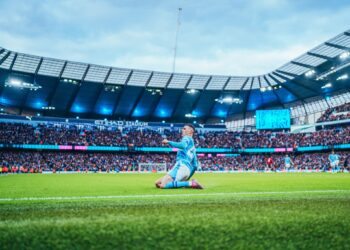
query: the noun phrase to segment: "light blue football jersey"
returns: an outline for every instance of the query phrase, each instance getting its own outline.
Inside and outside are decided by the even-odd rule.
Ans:
[[[177,153],[176,160],[178,162],[182,162],[187,165],[190,169],[191,170],[196,170],[197,168],[197,160],[196,151],[193,138],[189,136],[184,136],[181,141],[182,142],[175,142],[169,141],[169,145],[171,146],[179,149]]]
[[[290,164],[291,160],[290,157],[286,157],[284,158],[285,164]]]
[[[339,160],[339,156],[336,154],[330,154],[329,156],[329,160],[332,162],[334,162],[338,160]]]

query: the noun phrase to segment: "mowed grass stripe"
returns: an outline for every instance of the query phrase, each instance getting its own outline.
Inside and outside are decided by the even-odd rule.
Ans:
[[[121,199],[130,198],[137,199],[142,198],[140,199],[147,198],[162,198],[183,197],[187,197],[210,196],[228,196],[255,195],[253,196],[260,195],[275,195],[273,194],[279,195],[284,194],[289,195],[287,194],[320,193],[345,193],[350,192],[350,190],[303,190],[299,191],[285,191],[249,192],[240,192],[218,193],[207,193],[175,194],[168,194],[146,195],[148,194],[142,195],[129,195],[95,196],[76,196],[66,197],[68,196],[62,197],[33,197],[11,198],[0,198],[0,202],[13,201],[29,201],[52,200],[64,200],[97,199]]]
[[[213,174],[209,173],[207,174],[195,175],[199,182],[207,188],[203,191],[190,189],[166,190],[160,190],[154,187],[154,181],[159,178],[162,174],[106,175],[93,174],[47,175],[20,175],[8,176],[1,178],[0,185],[0,198],[52,197],[70,197],[93,196],[117,196],[140,195],[153,195],[215,193],[263,192],[281,192],[311,190],[350,190],[350,174],[333,174],[316,173],[298,174],[300,173],[282,175],[276,174]]]

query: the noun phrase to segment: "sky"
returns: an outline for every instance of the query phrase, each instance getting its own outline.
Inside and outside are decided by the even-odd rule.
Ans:
[[[0,0],[0,47],[19,52],[35,55],[74,61],[117,67],[172,72],[176,32],[178,27],[177,54],[175,64],[175,72],[180,73],[241,76],[251,76],[265,74],[274,70],[340,33],[350,29],[350,2],[345,0],[216,0],[47,0]],[[178,22],[179,8],[182,8],[179,27]]]

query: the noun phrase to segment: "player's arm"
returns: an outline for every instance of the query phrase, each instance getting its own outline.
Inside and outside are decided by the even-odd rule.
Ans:
[[[199,162],[196,154],[194,154],[194,157],[192,161],[193,161],[193,164],[192,164],[195,169],[197,169],[200,163]]]
[[[189,141],[184,138],[180,141],[182,142],[177,142],[169,141],[166,139],[165,139],[161,142],[166,145],[168,144],[169,145],[174,148],[183,149],[185,149],[188,145]]]

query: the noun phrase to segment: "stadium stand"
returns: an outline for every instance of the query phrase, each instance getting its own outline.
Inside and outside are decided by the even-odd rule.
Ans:
[[[293,170],[327,170],[329,166],[328,156],[330,152],[294,152],[298,147],[327,146],[331,149],[335,145],[346,144],[350,143],[350,125],[341,125],[324,127],[316,132],[302,133],[263,131],[214,131],[210,129],[198,129],[195,138],[197,148],[204,148],[210,150],[205,154],[198,154],[202,171],[240,171],[283,170],[285,153],[263,154],[222,154],[210,153],[212,149],[221,148],[232,148],[236,150],[248,148],[292,148],[291,158],[294,163]],[[139,127],[120,127],[77,124],[72,123],[2,122],[0,126],[0,145],[61,145],[86,146],[123,146],[127,149],[130,145],[138,147],[148,147],[155,148],[161,146],[161,141],[165,138],[175,141],[180,140],[179,128]],[[8,148],[0,152],[0,165],[4,171],[12,173],[35,173],[45,171],[61,172],[59,171],[99,172],[142,171],[147,169],[139,169],[139,163],[146,163],[150,164],[166,163],[167,167],[171,168],[175,162],[175,153],[152,153],[148,152],[140,153],[127,150],[120,152],[79,152],[70,150],[66,152],[58,151],[32,151],[20,149]],[[340,158],[340,166],[344,166],[345,160],[350,156],[348,151],[338,151]],[[274,162],[271,166],[267,165],[267,157],[272,157]],[[344,169],[349,169],[348,164]]]
[[[83,172],[87,171],[100,172],[138,171],[138,163],[166,163],[169,169],[175,164],[175,154],[123,154],[101,153],[81,153],[59,152],[48,152],[14,151],[10,152],[6,151],[0,151],[1,166],[7,168],[9,172],[16,173],[35,173],[45,171],[78,171]],[[284,169],[284,154],[264,155],[266,154],[251,154],[249,155],[238,155],[230,157],[220,156],[203,156],[199,157],[202,171],[241,171],[256,170],[254,171],[265,170]],[[295,165],[292,169],[301,170],[329,170],[328,157],[329,153],[307,153],[305,154],[296,154],[291,157]],[[344,161],[349,156],[348,152],[338,152],[340,159],[340,166],[344,166]],[[273,168],[275,169],[268,168],[266,160],[271,155],[274,161]],[[350,170],[349,165],[346,169]]]
[[[41,124],[33,126],[33,124],[5,123],[0,123],[0,143],[7,144],[41,144],[58,145],[107,146],[126,146],[130,145],[142,147],[155,147],[160,146],[162,139],[166,137],[170,140],[175,141],[180,140],[180,132],[176,129],[172,130],[164,129],[162,133],[154,129],[148,128],[139,129],[133,128],[124,128],[122,131],[116,128],[103,130],[99,129],[95,126],[91,126],[87,129],[81,126],[71,125],[62,126],[58,127],[54,125],[45,125]],[[235,132],[223,131],[217,132],[201,130],[195,138],[197,147],[208,148],[254,148],[295,147],[300,146],[323,145],[345,144],[350,141],[350,126],[345,126],[334,128],[325,128],[322,130],[311,133],[292,133],[267,131]]]
[[[331,121],[341,120],[350,119],[350,104],[349,102],[342,105],[336,106],[338,107],[329,108],[323,113],[321,117],[317,120],[318,122]]]

